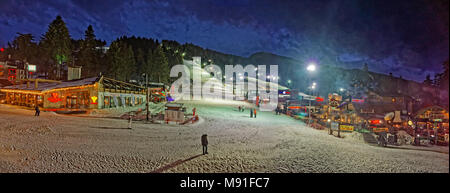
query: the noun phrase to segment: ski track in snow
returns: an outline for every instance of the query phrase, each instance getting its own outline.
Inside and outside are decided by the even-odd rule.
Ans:
[[[257,118],[249,118],[250,105],[242,102],[220,101],[185,101],[189,113],[194,106],[202,120],[192,125],[178,126],[174,125],[146,124],[139,122],[133,123],[133,129],[126,129],[129,122],[125,120],[106,118],[92,118],[62,115],[49,112],[41,112],[41,117],[34,117],[33,111],[4,105],[0,105],[0,166],[0,172],[135,172],[140,173],[155,172],[192,172],[196,173],[235,172],[278,172],[311,173],[362,172],[366,173],[379,172],[449,172],[449,153],[385,148],[368,145],[356,133],[341,139],[331,136],[325,131],[315,130],[298,121],[284,115],[276,115],[272,112],[258,112]],[[208,134],[208,155],[200,155],[202,151],[200,141],[201,134]],[[244,112],[237,112],[237,105],[247,105]]]

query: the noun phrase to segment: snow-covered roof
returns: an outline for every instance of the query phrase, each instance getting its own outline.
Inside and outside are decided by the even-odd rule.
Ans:
[[[28,87],[27,89],[27,84],[13,85],[4,87],[3,89],[11,89],[24,90],[43,91],[61,88],[73,87],[77,86],[88,85],[93,84],[99,80],[99,78],[97,77],[91,77],[93,78],[80,79],[78,80],[64,81],[60,83],[54,82],[38,82],[38,88],[35,88],[34,81],[30,82]]]

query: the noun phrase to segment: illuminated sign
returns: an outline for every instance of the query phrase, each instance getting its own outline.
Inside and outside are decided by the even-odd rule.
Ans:
[[[92,100],[91,104],[98,104],[97,101],[98,97],[96,96],[91,96],[91,100]]]
[[[28,69],[27,67],[28,71],[32,72],[36,72],[36,65],[28,65]]]
[[[58,103],[56,102],[62,101],[62,99],[58,97],[58,93],[51,93],[51,98],[50,96],[47,100],[53,103]]]
[[[373,130],[373,132],[388,132],[388,128],[380,128],[374,127]]]
[[[281,90],[280,89],[279,94],[287,95],[285,94],[291,94],[291,92],[290,91],[286,91]]]
[[[340,125],[339,128],[340,126],[340,130],[345,131],[354,131],[354,126],[350,125]]]
[[[369,120],[370,124],[377,125],[375,124],[379,124],[382,122],[379,120],[370,120],[370,122]]]
[[[364,99],[352,99],[352,102],[363,103],[364,101]]]
[[[319,102],[323,102],[324,100],[324,99],[320,97],[316,97],[316,101]]]
[[[5,49],[4,48],[0,48],[0,52],[4,52]]]

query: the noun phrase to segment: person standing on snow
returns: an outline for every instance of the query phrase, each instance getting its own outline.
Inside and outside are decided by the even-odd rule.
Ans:
[[[36,106],[35,109],[35,116],[39,116],[40,114],[40,110],[38,106]]]
[[[256,113],[257,115],[256,109],[254,109],[254,118],[256,118]]]
[[[201,140],[203,152],[203,155],[208,154],[207,149],[208,142],[207,137],[207,135],[205,134],[201,136]]]
[[[250,118],[253,118],[253,109],[250,109]]]

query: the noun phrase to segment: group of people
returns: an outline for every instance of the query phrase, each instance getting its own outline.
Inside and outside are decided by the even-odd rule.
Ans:
[[[284,105],[277,105],[276,110],[275,108],[276,115],[281,115],[279,114],[285,113],[284,110]]]
[[[256,109],[251,108],[250,111],[250,118],[256,118],[257,111],[256,110]],[[244,112],[245,107],[243,106],[238,106],[238,111],[240,112]]]
[[[238,106],[238,111],[240,112],[244,112],[245,108],[244,106]]]

